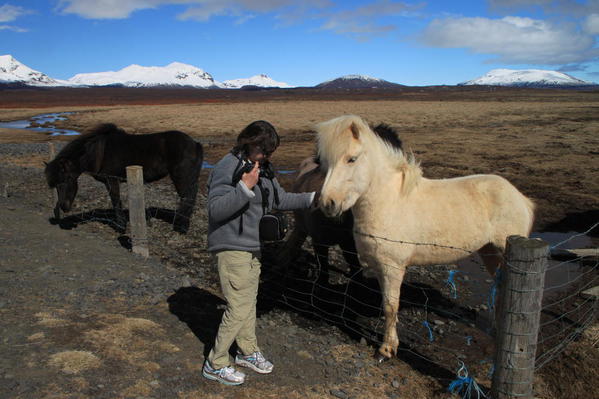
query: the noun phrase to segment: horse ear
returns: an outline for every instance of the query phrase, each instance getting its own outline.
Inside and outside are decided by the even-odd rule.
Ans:
[[[350,129],[354,138],[354,139],[359,140],[360,134],[358,128],[355,123],[352,122],[351,126],[350,124]]]

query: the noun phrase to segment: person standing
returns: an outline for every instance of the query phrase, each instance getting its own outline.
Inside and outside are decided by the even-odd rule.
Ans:
[[[266,121],[254,121],[242,130],[233,149],[216,164],[208,180],[208,251],[214,254],[217,263],[221,287],[227,303],[214,344],[202,368],[203,377],[228,385],[239,385],[245,381],[245,374],[232,366],[228,351],[233,342],[237,342],[238,352],[234,360],[235,365],[249,368],[259,373],[266,374],[272,372],[273,364],[265,358],[257,343],[256,332],[256,305],[261,263],[261,248],[259,232],[260,218],[271,209],[286,210],[309,208],[314,201],[315,193],[288,193],[280,186],[274,174],[270,158],[281,142],[274,127]]]

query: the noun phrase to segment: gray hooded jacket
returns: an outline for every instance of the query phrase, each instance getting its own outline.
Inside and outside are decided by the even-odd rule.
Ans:
[[[216,164],[208,179],[208,251],[233,250],[239,250],[252,252],[260,250],[259,230],[259,221],[263,214],[262,197],[261,191],[257,184],[251,191],[241,180],[236,185],[232,184],[233,176],[239,166],[239,158],[230,152]],[[275,178],[269,179],[260,176],[260,184],[269,191],[267,212],[273,209],[282,210],[289,210],[307,208],[311,205],[315,193],[286,193]],[[274,199],[274,190],[278,192],[279,204],[275,206]]]

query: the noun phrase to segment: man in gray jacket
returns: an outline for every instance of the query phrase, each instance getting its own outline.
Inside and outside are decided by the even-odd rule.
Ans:
[[[273,209],[290,210],[310,207],[316,193],[286,193],[275,177],[269,159],[280,143],[279,137],[273,126],[265,121],[254,121],[238,135],[236,146],[216,164],[208,180],[208,250],[216,256],[222,292],[227,300],[227,306],[222,318],[214,345],[203,365],[203,376],[230,386],[244,383],[245,374],[232,367],[228,352],[232,342],[236,341],[239,352],[235,358],[235,364],[263,374],[270,373],[273,368],[272,362],[266,360],[258,346],[255,332],[257,295],[260,272],[260,245],[259,228],[260,220],[265,213]]]

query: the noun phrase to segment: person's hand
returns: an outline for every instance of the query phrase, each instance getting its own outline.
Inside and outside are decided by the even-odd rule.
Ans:
[[[249,172],[242,175],[241,179],[248,188],[248,189],[252,190],[253,188],[257,183],[259,179],[259,162],[256,161],[252,170]]]

